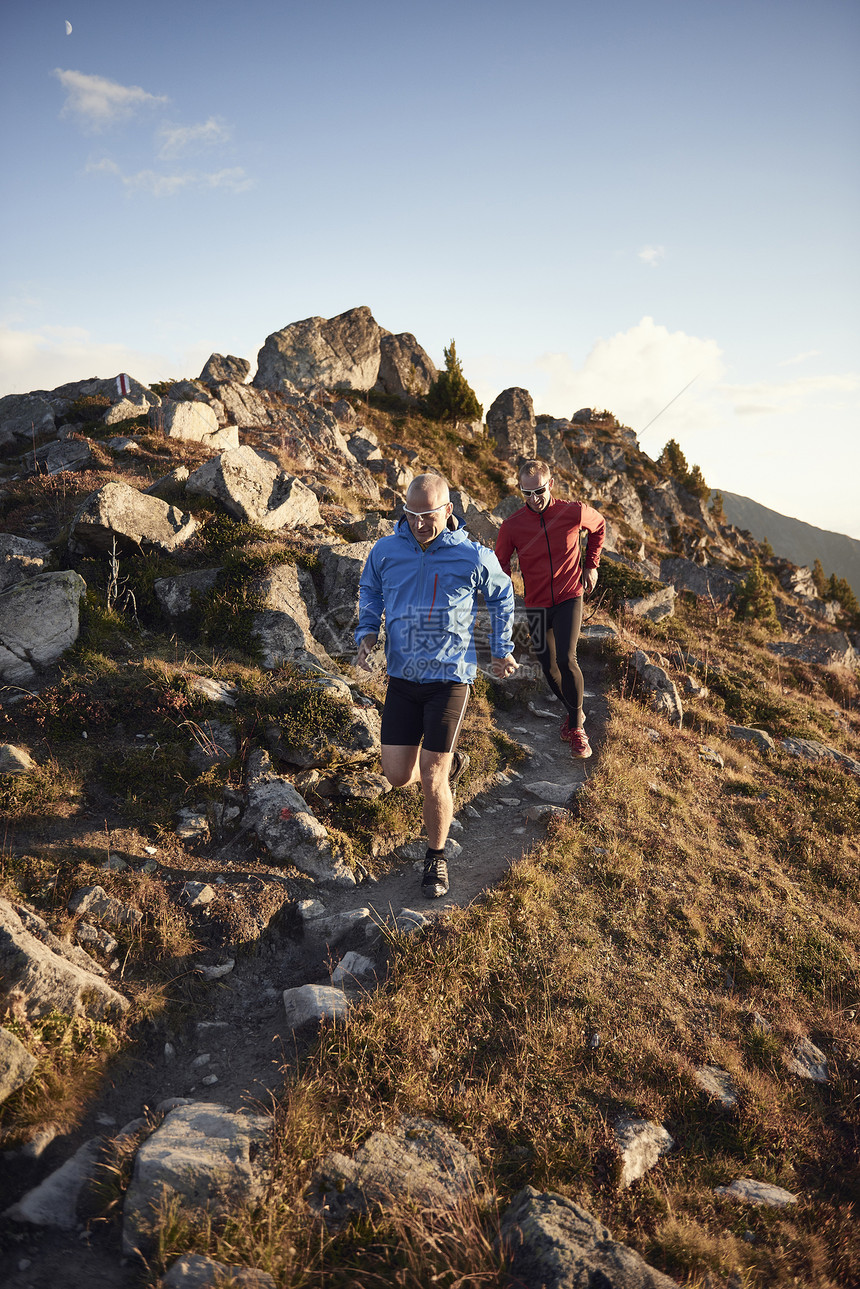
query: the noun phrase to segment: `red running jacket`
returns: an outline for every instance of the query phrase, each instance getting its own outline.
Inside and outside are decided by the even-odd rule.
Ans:
[[[554,499],[539,515],[525,505],[502,523],[495,546],[495,552],[504,572],[510,575],[512,554],[516,550],[525,586],[525,603],[527,607],[548,607],[583,594],[583,584],[580,551],[580,533],[584,528],[588,533],[585,568],[597,568],[605,535],[605,520],[594,508],[584,503]]]

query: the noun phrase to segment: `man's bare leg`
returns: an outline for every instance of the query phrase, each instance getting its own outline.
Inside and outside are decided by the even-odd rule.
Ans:
[[[453,818],[453,799],[449,778],[453,754],[433,752],[422,749],[419,760],[420,775],[424,796],[424,820],[429,849],[443,851]]]
[[[401,787],[420,782],[420,774],[418,769],[419,751],[419,746],[395,745],[389,745],[383,744],[381,748],[382,771],[393,787]]]

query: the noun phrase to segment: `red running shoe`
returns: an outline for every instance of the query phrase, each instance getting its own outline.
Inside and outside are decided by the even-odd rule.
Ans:
[[[569,740],[571,731],[570,728],[570,722],[569,715],[566,715],[562,723],[560,730],[560,737],[562,742],[566,742]]]
[[[570,739],[571,755],[573,759],[586,759],[592,756],[592,751],[588,738],[584,731],[575,729],[570,731]]]

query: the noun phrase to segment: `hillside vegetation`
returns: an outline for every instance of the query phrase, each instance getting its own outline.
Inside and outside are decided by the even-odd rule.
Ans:
[[[617,633],[588,646],[610,716],[584,789],[482,902],[446,910],[419,936],[389,935],[387,981],[294,1051],[281,1070],[270,1184],[262,1199],[204,1222],[167,1199],[158,1247],[140,1282],[153,1285],[178,1254],[193,1251],[269,1272],[280,1287],[486,1286],[503,1283],[498,1214],[523,1185],[572,1197],[649,1262],[690,1289],[860,1286],[860,776],[860,680],[855,666],[772,651],[787,611],[808,621],[757,543],[711,523],[697,497],[661,529],[636,530],[622,487],[652,497],[671,482],[608,412],[593,418],[584,446],[570,429],[556,431],[571,466],[555,465],[559,492],[598,503],[616,523],[619,560],[604,559],[591,625],[613,625]],[[1,505],[6,531],[47,542],[88,584],[79,638],[44,682],[5,693],[0,742],[27,746],[37,766],[30,775],[0,776],[0,893],[27,902],[63,938],[76,928],[67,902],[79,886],[97,884],[143,911],[141,926],[116,930],[116,980],[132,1003],[122,1020],[100,1022],[55,1013],[33,1021],[11,1009],[3,1023],[39,1059],[35,1076],[0,1106],[1,1148],[18,1150],[49,1124],[74,1141],[106,1077],[133,1076],[135,1061],[193,1015],[211,990],[193,971],[199,962],[258,954],[271,926],[286,925],[312,885],[296,871],[233,904],[220,899],[205,920],[177,898],[179,878],[271,869],[259,844],[218,865],[232,835],[224,805],[242,800],[246,758],[275,720],[286,743],[343,738],[347,711],[295,666],[263,667],[250,616],[260,608],[256,577],[286,563],[317,579],[319,542],[355,541],[360,522],[391,507],[360,496],[337,468],[303,464],[282,434],[263,446],[317,491],[325,528],[270,532],[232,519],[207,498],[172,494],[201,524],[180,561],[121,550],[118,560],[68,554],[68,528],[83,499],[113,477],[142,490],[177,466],[196,467],[207,455],[200,446],[163,437],[141,420],[121,427],[138,442],[134,456],[113,454],[97,421],[82,424],[93,456],[85,471],[6,476]],[[329,1232],[308,1218],[306,1198],[321,1161],[332,1149],[346,1154],[404,1113],[442,1121],[480,1160],[489,1193],[455,1216],[391,1207]],[[391,397],[349,395],[359,423],[375,433],[386,461],[437,470],[487,512],[512,492],[512,474],[487,438],[460,432]],[[394,842],[418,835],[417,797],[398,792],[375,799],[318,798],[318,814],[355,874],[381,876]],[[624,606],[654,589],[661,559],[689,557],[699,541],[742,580],[759,555],[775,616],[744,615],[738,602],[680,591],[672,615],[653,622]],[[477,804],[495,772],[516,767],[523,751],[498,727],[497,714],[534,695],[480,680],[463,739],[474,760],[456,805]],[[664,1124],[675,1144],[641,1180],[622,1190],[613,1124],[623,1114]],[[156,578],[213,566],[222,570],[190,622],[166,623],[153,590]],[[193,683],[200,677],[236,686],[235,752],[200,768],[192,753],[225,710]],[[653,710],[632,658],[638,649],[661,664],[685,698],[680,729]],[[91,1227],[115,1243],[131,1156],[119,1145]],[[797,1196],[787,1208],[745,1205],[715,1191],[743,1176],[774,1184]],[[808,1039],[826,1056],[827,1082],[800,1077],[790,1063],[797,1040]],[[708,1065],[728,1073],[737,1101],[725,1107],[702,1089],[695,1073]],[[205,803],[209,829],[189,840],[176,832],[176,810]],[[812,739],[847,759],[802,760],[781,745],[780,739]],[[352,690],[378,703],[382,686],[357,674],[345,655],[337,660]],[[774,738],[773,751],[730,737],[731,726],[759,727]],[[615,474],[593,470],[597,459],[616,461]],[[104,865],[117,852],[130,862],[124,869]]]

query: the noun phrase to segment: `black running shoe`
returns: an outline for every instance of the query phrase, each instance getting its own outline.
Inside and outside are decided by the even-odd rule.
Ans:
[[[429,899],[438,898],[446,894],[449,889],[447,866],[444,856],[428,855],[425,860],[422,884],[422,894]]]
[[[470,764],[470,759],[469,755],[456,749],[452,755],[452,759],[451,770],[449,774],[449,784],[451,789],[452,795],[456,795],[457,786],[462,776]]]

